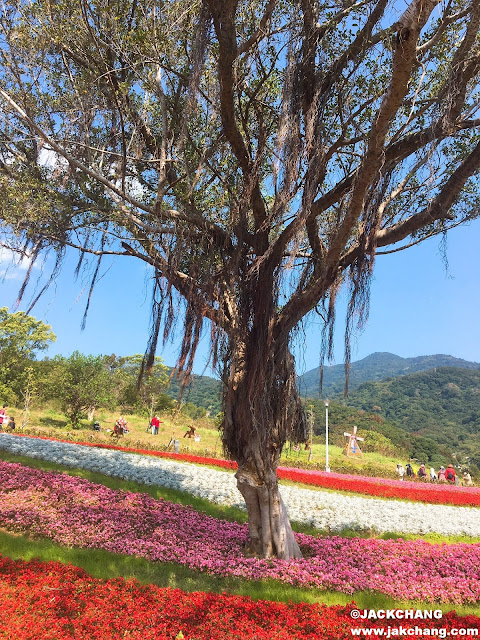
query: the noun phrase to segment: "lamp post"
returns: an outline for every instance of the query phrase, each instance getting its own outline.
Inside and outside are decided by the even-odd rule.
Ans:
[[[309,405],[308,417],[307,418],[309,431],[308,448],[309,451],[308,458],[309,463],[312,459],[313,434],[314,415],[313,410],[313,405]]]
[[[329,448],[328,437],[328,411],[329,401],[327,398],[324,403],[325,403],[326,412],[325,425],[326,448],[325,459],[325,470],[326,472],[330,472],[329,461],[329,451],[328,446]]]

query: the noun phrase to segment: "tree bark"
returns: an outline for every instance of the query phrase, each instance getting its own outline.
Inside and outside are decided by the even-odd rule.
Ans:
[[[255,471],[244,466],[236,474],[237,486],[245,501],[248,515],[249,538],[246,547],[246,554],[264,558],[276,557],[282,559],[301,558],[302,554],[291,527],[283,500],[280,494],[275,470],[270,470],[267,479],[261,480]]]
[[[273,344],[271,351],[264,348],[251,334],[247,345],[239,346],[232,360],[224,403],[223,441],[225,449],[238,462],[237,486],[245,501],[248,515],[249,537],[245,553],[264,558],[274,557],[286,559],[303,557],[295,539],[279,489],[276,472],[281,452],[286,440],[306,441],[306,421],[295,383],[294,360],[287,347]]]

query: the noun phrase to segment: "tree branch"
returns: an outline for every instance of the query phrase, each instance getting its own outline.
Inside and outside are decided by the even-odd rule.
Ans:
[[[480,142],[463,162],[445,182],[439,192],[429,205],[420,212],[403,221],[381,230],[377,233],[376,240],[377,246],[382,247],[395,243],[418,231],[423,227],[436,221],[451,217],[449,212],[468,180],[480,170]]]
[[[274,9],[277,4],[277,0],[269,0],[259,24],[258,28],[252,36],[238,46],[238,55],[240,56],[250,50],[253,46],[257,44],[260,40],[266,33],[266,27],[270,19]]]
[[[356,175],[347,212],[335,236],[332,240],[327,257],[327,265],[333,265],[337,263],[344,247],[363,209],[367,191],[377,178],[380,168],[384,162],[384,145],[387,133],[391,123],[399,110],[407,93],[412,70],[416,60],[416,45],[422,29],[439,0],[414,0],[410,5],[398,23],[397,39],[392,66],[392,78],[370,133],[367,149]]]

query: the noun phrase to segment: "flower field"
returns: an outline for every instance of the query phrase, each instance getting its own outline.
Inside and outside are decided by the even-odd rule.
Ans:
[[[270,580],[293,587],[352,595],[356,592],[376,594],[400,601],[416,601],[443,612],[442,619],[415,620],[415,626],[431,636],[437,631],[480,630],[480,617],[444,613],[449,607],[478,605],[480,601],[480,544],[431,544],[421,540],[400,540],[296,534],[305,558],[288,562],[245,557],[243,550],[248,532],[246,525],[213,518],[188,507],[141,493],[112,489],[75,476],[0,461],[0,524],[5,531],[51,541],[67,547],[95,549],[145,558],[150,562],[184,566],[197,574],[248,581]],[[385,620],[354,620],[350,614],[355,604],[333,606],[256,601],[240,596],[202,592],[189,593],[121,579],[97,580],[80,569],[58,563],[14,561],[0,556],[0,640],[118,639],[253,640],[342,640],[352,637],[352,624],[359,630],[385,630]],[[241,506],[233,474],[178,459],[127,452],[116,446],[101,448],[50,440],[0,434],[0,449],[149,484],[157,484],[185,491],[221,504]],[[282,493],[291,517],[334,530],[343,526],[373,526],[389,531],[441,531],[480,535],[480,521],[477,508],[346,495],[283,485]],[[326,476],[330,483],[341,483],[341,489],[356,481],[368,488],[385,481],[385,491],[414,488],[430,490],[430,486],[285,469],[294,479],[305,483],[302,474],[316,478]],[[402,634],[402,619],[387,622],[392,635]],[[211,464],[207,458],[194,461]]]
[[[347,607],[300,604],[286,604],[252,600],[246,597],[199,592],[187,593],[180,590],[141,585],[135,581],[94,579],[80,569],[56,563],[13,561],[0,556],[0,637],[18,640],[55,640],[71,638],[78,640],[114,640],[127,637],[133,640],[173,640],[178,637],[187,640],[303,640],[341,640],[351,637],[353,603]],[[414,621],[417,628],[466,630],[480,627],[480,618],[473,616],[459,617],[453,611],[438,619]],[[380,628],[384,624],[371,620],[355,620],[355,628]],[[402,621],[394,620],[389,624],[396,629],[402,626]]]
[[[366,495],[388,498],[393,498],[437,504],[464,506],[480,506],[480,487],[464,487],[452,485],[427,483],[361,476],[295,468],[279,467],[278,472],[278,478],[334,490],[349,491]],[[181,454],[123,447],[116,445],[93,443],[77,443],[83,446],[104,449],[122,451],[198,464],[209,465],[227,469],[236,469],[236,463],[232,461],[189,454]],[[16,433],[14,437],[25,437]],[[69,442],[64,439],[57,442]],[[44,439],[37,437],[40,441]]]
[[[244,557],[242,550],[248,534],[246,525],[217,520],[186,507],[163,500],[156,500],[147,495],[116,490],[65,474],[37,470],[17,464],[0,462],[0,521],[7,530],[49,538],[62,545],[105,549],[114,552],[140,556],[156,562],[172,562],[214,575],[239,577],[250,580],[273,579],[297,586],[340,591],[348,594],[358,590],[374,590],[399,599],[437,601],[462,604],[480,602],[480,544],[433,545],[420,541],[406,541],[329,537],[313,537],[297,533],[297,540],[305,552],[305,558],[288,562]],[[453,582],[456,588],[445,592],[438,588],[442,581]]]
[[[285,485],[280,489],[290,517],[295,521],[313,526],[318,529],[338,532],[345,528],[357,530],[374,529],[381,532],[411,533],[415,534],[438,533],[445,535],[466,535],[472,537],[480,537],[480,518],[477,508],[383,499],[304,489],[300,487]],[[236,482],[232,473],[169,459],[134,454],[122,451],[94,448],[76,444],[0,434],[0,447],[17,454],[37,457],[72,467],[77,467],[150,485],[154,484],[180,490],[221,505],[244,508],[244,501],[236,487]]]
[[[388,498],[397,498],[412,501],[420,501],[425,503],[475,506],[480,506],[480,489],[476,488],[442,484],[424,483],[409,481],[403,481],[385,478],[377,478],[328,472],[315,471],[284,467],[280,469],[278,474],[280,478],[331,489],[347,491]]]

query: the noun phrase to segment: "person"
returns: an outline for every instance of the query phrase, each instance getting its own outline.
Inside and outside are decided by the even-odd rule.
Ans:
[[[448,465],[448,466],[446,470],[445,477],[447,481],[453,484],[455,483],[456,479],[456,473],[454,468],[452,464]]]
[[[155,415],[152,419],[150,425],[151,423],[152,433],[154,435],[158,435],[159,431],[159,424],[164,423],[159,420],[159,419],[158,415]]]
[[[6,415],[7,406],[5,403],[2,408],[0,410],[0,430],[3,426],[4,421],[6,417]]]
[[[11,430],[15,430],[16,427],[15,420],[14,416],[11,416],[9,419],[7,426],[7,429]]]
[[[402,464],[398,463],[396,468],[396,472],[398,475],[400,480],[404,480],[405,473],[405,469]]]
[[[117,420],[114,426],[114,428],[111,434],[111,437],[115,436],[119,437],[124,435],[123,433],[123,429],[119,424]]]
[[[465,486],[474,486],[473,483],[471,476],[468,471],[464,471],[462,481],[462,485]]]
[[[433,467],[430,467],[430,480],[431,482],[435,482],[437,480],[437,476]]]
[[[407,477],[413,477],[415,474],[413,469],[410,463],[407,463],[406,468],[406,473]]]
[[[425,480],[427,479],[427,475],[425,467],[425,464],[421,464],[419,469],[417,473],[417,475],[420,479]]]
[[[126,429],[126,420],[122,417],[124,416],[120,416],[117,420],[115,424],[114,429],[111,435],[112,438],[115,434],[118,438],[118,436],[122,436],[126,433],[129,433]]]
[[[445,476],[445,467],[441,466],[438,472],[438,481],[439,483],[443,483],[446,481]]]

